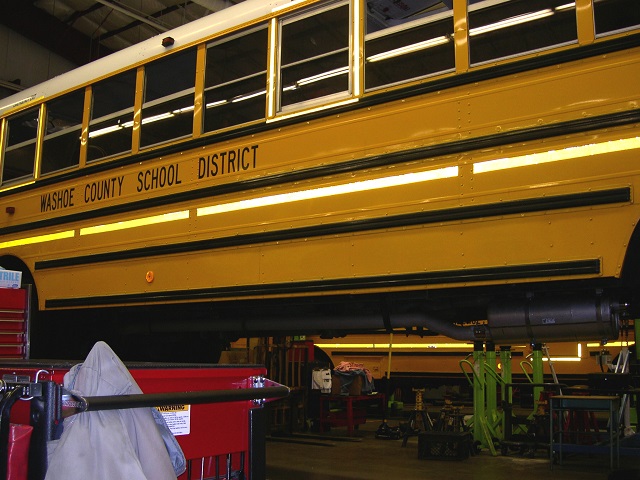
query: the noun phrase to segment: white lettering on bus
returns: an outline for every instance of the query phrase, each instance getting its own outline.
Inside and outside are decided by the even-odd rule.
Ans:
[[[179,163],[139,172],[137,177],[138,181],[137,191],[139,192],[152,190],[181,184],[182,182],[179,177]]]
[[[47,193],[41,195],[41,212],[53,211],[74,206],[74,198],[75,188],[69,188]]]
[[[121,176],[90,183],[85,185],[84,194],[84,199],[85,203],[92,203],[98,201],[106,200],[117,196],[121,196],[122,192],[122,188],[124,180],[124,176]]]
[[[250,147],[246,147],[215,153],[204,157],[200,157],[198,163],[198,179],[239,172],[254,168],[256,168],[257,162],[257,153],[258,145],[254,145]]]

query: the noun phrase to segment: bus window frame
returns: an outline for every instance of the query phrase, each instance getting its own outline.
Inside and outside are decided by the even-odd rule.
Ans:
[[[14,187],[18,185],[31,182],[38,177],[38,158],[42,136],[42,127],[43,103],[29,106],[5,116],[3,119],[3,133],[2,158],[0,177],[0,190],[9,187]],[[6,156],[9,151],[29,145],[34,144],[34,153],[31,173],[6,180],[5,176]],[[35,138],[26,140],[11,146],[8,145],[10,134],[10,122],[12,118],[16,119],[21,116],[27,114],[32,111],[37,112],[37,125],[35,129],[36,133]]]
[[[54,174],[79,168],[81,162],[80,153],[84,123],[83,117],[85,105],[85,88],[79,88],[48,100],[45,104],[45,110],[44,114],[45,120],[45,125],[43,129],[42,142],[41,147],[42,151],[39,164],[39,176],[49,176]],[[63,135],[72,134],[74,131],[78,133],[78,153],[75,164],[69,165],[56,169],[45,172],[43,170],[46,142]],[[79,123],[52,133],[47,133],[47,127],[50,122],[51,104],[57,101],[62,100],[74,94],[80,95],[81,99],[80,118]]]
[[[96,80],[87,87],[90,92],[90,98],[88,102],[89,113],[86,125],[86,149],[85,164],[88,165],[129,154],[133,154],[133,132],[135,113],[136,89],[136,68],[130,68],[123,71],[119,71],[106,78]],[[95,158],[90,158],[89,152],[92,148],[91,139],[96,136],[94,133],[103,129],[94,130],[93,127],[102,123],[106,123],[113,119],[117,119],[126,115],[130,115],[130,119],[126,122],[122,124],[122,128],[131,128],[132,130],[129,136],[129,145],[128,149]],[[93,118],[94,110],[94,104],[96,93],[96,86],[100,84],[112,82],[120,77],[129,74],[133,75],[132,96],[132,101],[130,105],[124,108],[103,115],[99,117]],[[113,123],[111,127],[116,126]]]
[[[183,50],[172,52],[164,56],[146,63],[142,65],[144,73],[144,86],[141,96],[141,105],[138,113],[140,121],[138,131],[139,151],[194,137],[194,119],[196,104],[196,94],[198,59],[197,46],[193,45]],[[155,120],[149,122],[148,118],[155,118],[158,114],[147,117],[145,122],[145,110],[152,109],[164,103],[168,103],[188,97],[191,94],[191,105],[190,133],[161,140],[157,142],[149,143],[143,143],[144,129],[144,124],[155,123]],[[148,67],[170,59],[175,55],[174,60],[179,56],[190,52],[192,50],[194,57],[194,63],[192,73],[193,77],[192,86],[149,101],[146,100],[147,93]],[[170,109],[164,114],[171,114],[176,110]],[[134,127],[135,125],[136,112],[134,107]],[[132,153],[136,149],[132,148]]]
[[[354,82],[358,80],[354,78],[354,61],[352,49],[354,30],[354,14],[350,0],[333,0],[310,6],[306,9],[299,10],[277,18],[277,38],[276,67],[275,109],[276,115],[274,120],[281,116],[285,117],[295,113],[299,113],[305,110],[324,105],[328,107],[332,104],[354,98]],[[284,87],[282,77],[282,55],[283,45],[282,34],[283,26],[307,19],[319,14],[342,7],[346,7],[348,12],[348,37],[346,47],[312,57],[307,57],[303,59],[286,65],[287,67],[308,62],[315,59],[324,57],[345,51],[347,52],[347,86],[346,90],[282,106],[282,94]]]
[[[205,72],[202,93],[202,107],[203,111],[202,120],[202,134],[209,134],[220,131],[233,129],[258,122],[264,122],[267,117],[267,111],[266,107],[268,95],[269,61],[269,49],[270,45],[269,32],[269,22],[262,21],[248,28],[246,28],[232,34],[210,40],[203,43],[205,51],[205,64],[204,68]],[[215,85],[207,86],[207,61],[209,50],[210,49],[262,31],[264,31],[266,45],[265,46],[264,70]],[[208,107],[206,101],[208,93],[252,79],[261,77],[262,76],[264,80],[263,85],[264,93],[260,95],[263,97],[263,113],[261,117],[256,119],[245,122],[237,123],[221,128],[206,129],[206,124],[207,110],[217,106]],[[228,100],[229,103],[236,101],[237,97],[234,97]],[[249,95],[256,92],[251,92],[246,94]]]

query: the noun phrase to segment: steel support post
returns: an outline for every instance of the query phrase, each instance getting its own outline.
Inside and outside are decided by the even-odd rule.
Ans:
[[[497,379],[492,375],[487,375],[485,378],[486,412],[487,417],[492,423],[497,416]],[[497,373],[497,366],[495,346],[493,342],[487,341],[485,349],[486,353],[485,358],[486,367],[492,371]]]
[[[511,420],[513,400],[512,377],[511,352],[511,346],[501,346],[499,355],[501,367],[501,377],[503,380],[502,401],[503,405],[502,418],[502,427],[503,439],[511,438],[512,432],[512,424]],[[508,408],[503,407],[508,404]]]
[[[474,441],[486,445],[484,433],[485,419],[485,383],[483,341],[475,341],[473,355],[474,376],[473,389],[474,411],[474,427],[473,431],[474,437]]]
[[[265,480],[266,476],[266,441],[267,421],[266,410],[262,407],[258,408],[249,409],[249,433],[250,449],[249,453],[250,475],[250,480]]]
[[[532,361],[533,373],[533,383],[538,385],[544,383],[543,364],[543,359],[542,344],[534,344],[533,347]],[[534,414],[537,410],[537,407],[539,403],[541,394],[543,391],[543,387],[533,387],[533,396]]]

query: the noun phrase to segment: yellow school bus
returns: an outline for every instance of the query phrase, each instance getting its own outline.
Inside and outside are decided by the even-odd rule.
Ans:
[[[96,339],[108,340],[127,358],[210,359],[225,340],[243,335],[317,333],[383,330],[430,331],[463,340],[505,342],[526,339],[535,342],[616,338],[638,309],[639,238],[636,187],[640,186],[640,17],[635,0],[370,0],[249,0],[0,100],[0,266],[22,272],[23,283],[33,284],[32,355],[37,356],[79,355]]]

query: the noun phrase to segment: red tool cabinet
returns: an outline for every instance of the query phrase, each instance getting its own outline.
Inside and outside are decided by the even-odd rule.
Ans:
[[[28,290],[24,289],[18,289],[0,288],[0,359],[5,358],[15,359],[24,358],[28,358],[29,354],[28,332],[29,310],[28,308],[29,300]]]

